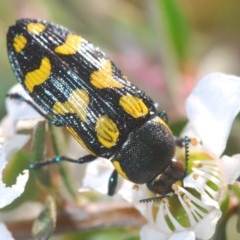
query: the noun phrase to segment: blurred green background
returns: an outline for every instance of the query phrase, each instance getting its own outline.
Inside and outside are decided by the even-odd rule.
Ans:
[[[185,119],[184,102],[195,83],[199,78],[208,73],[218,71],[240,75],[240,29],[239,25],[240,19],[240,0],[203,0],[199,1],[185,0],[78,0],[1,0],[0,5],[0,109],[0,118],[6,114],[4,97],[9,89],[16,81],[9,65],[6,48],[6,34],[8,27],[14,23],[17,18],[36,18],[45,19],[63,25],[76,32],[103,49],[113,60],[129,79],[146,92],[159,104],[159,108],[168,111],[171,123],[177,132]],[[239,150],[239,131],[233,131],[231,147]],[[239,128],[239,124],[232,128]],[[122,239],[133,239],[125,237]],[[105,235],[102,239],[107,239]]]

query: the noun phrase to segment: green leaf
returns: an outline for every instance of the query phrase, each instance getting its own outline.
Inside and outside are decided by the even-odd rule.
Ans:
[[[45,160],[45,149],[47,144],[46,141],[46,130],[47,126],[46,121],[43,120],[38,122],[34,129],[32,145],[31,152],[31,163],[34,163],[32,164]],[[31,170],[33,172],[40,182],[46,186],[49,186],[50,184],[50,178],[48,168],[41,169]]]
[[[240,202],[240,182],[235,182],[235,183],[231,185],[231,187],[235,195],[235,196],[238,200],[238,205]],[[240,210],[238,206],[237,219],[237,227],[236,225],[237,229],[237,232],[240,233]]]
[[[10,186],[16,183],[16,177],[20,174],[21,174],[22,170],[27,168],[29,161],[29,153],[28,153],[23,149],[22,149],[16,153],[8,163],[3,173],[3,182],[8,186]],[[15,199],[12,203],[1,209],[1,212],[5,212],[14,209],[22,204],[27,201],[32,201],[36,200],[39,192],[39,188],[38,187],[35,183],[36,183],[31,173],[28,180],[28,181],[25,187],[25,189],[22,195]]]
[[[34,129],[32,147],[32,162],[35,163],[43,160],[44,159],[44,155],[46,140],[45,142],[46,134],[46,121],[39,121],[35,127]]]
[[[240,182],[235,182],[235,183],[231,185],[231,188],[233,191],[238,200],[239,203],[240,201]]]
[[[56,207],[55,202],[53,198],[49,196],[46,201],[44,209],[42,211],[38,217],[34,222],[32,230],[32,233],[34,237],[34,239],[49,239],[49,238],[52,234],[55,228],[56,224]]]
[[[237,232],[240,233],[240,210],[237,218]]]
[[[14,155],[8,163],[3,171],[3,182],[8,186],[10,186],[16,183],[16,179],[21,172],[25,169],[27,168],[28,164],[29,157],[27,153],[25,152],[26,151],[21,149],[15,154]]]
[[[169,42],[168,46],[172,47],[172,51],[171,51],[176,57],[177,58],[180,65],[184,62],[185,62],[188,54],[189,42],[189,28],[188,23],[178,5],[175,0],[156,0],[156,3],[160,17],[160,21],[162,21],[161,25],[164,26],[163,29],[162,36],[166,37],[168,38],[164,40]]]
[[[51,137],[55,154],[58,156],[61,156],[62,154],[62,148],[60,147],[66,145],[66,136],[65,139],[62,133],[64,132],[60,131],[56,131],[60,129],[57,129],[53,126],[49,125],[50,129]],[[63,164],[59,164],[59,168],[60,174],[62,178],[64,185],[66,188],[69,194],[74,198],[77,198],[76,189],[74,189],[71,183],[71,178],[70,180],[69,172],[67,166]],[[63,140],[64,138],[64,142]]]

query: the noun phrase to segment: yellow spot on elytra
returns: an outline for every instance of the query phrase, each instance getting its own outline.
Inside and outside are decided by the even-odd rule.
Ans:
[[[72,127],[68,126],[66,126],[66,128],[75,139],[83,148],[91,154],[93,155],[97,155],[91,151],[86,145],[82,139],[82,137],[81,139],[78,133],[77,135],[77,133]]]
[[[104,115],[98,118],[95,126],[95,130],[99,141],[104,147],[109,148],[110,148],[115,145],[118,139],[119,133],[119,131],[116,125],[111,119]]]
[[[26,87],[30,93],[33,92],[34,87],[41,84],[48,79],[51,73],[51,64],[49,59],[45,57],[41,60],[40,66],[39,68],[29,72],[25,75],[25,79],[24,83]]]
[[[148,108],[140,98],[130,95],[124,95],[126,96],[122,96],[119,101],[120,106],[124,109],[123,110],[133,117],[136,118],[142,117],[148,114]]]
[[[27,25],[27,29],[29,33],[34,34],[38,34],[42,32],[44,29],[45,31],[46,26],[42,23],[36,22],[37,23],[33,22],[31,22]]]
[[[22,35],[18,35],[14,37],[13,42],[13,46],[16,52],[19,53],[24,49],[27,43],[27,41],[26,37],[25,37],[21,34]]]
[[[69,34],[66,39],[64,43],[63,44],[56,47],[54,51],[57,53],[65,55],[70,55],[76,53],[78,51],[79,47],[83,41],[83,37],[82,39],[80,36],[73,34]]]
[[[120,161],[114,160],[112,162],[115,168],[120,175],[124,178],[128,180],[128,178],[124,171],[122,169],[119,162]]]
[[[68,113],[73,114],[77,114],[81,120],[81,121],[85,122],[87,117],[87,109],[89,102],[89,96],[87,92],[85,90],[81,89],[77,89],[73,91],[66,102],[62,103],[63,102],[56,102],[53,107],[53,112],[56,114],[66,114]]]
[[[122,84],[113,78],[112,66],[110,61],[108,60],[104,60],[100,69],[95,71],[91,74],[90,79],[91,84],[97,88],[101,89],[108,88],[122,88],[123,86]]]

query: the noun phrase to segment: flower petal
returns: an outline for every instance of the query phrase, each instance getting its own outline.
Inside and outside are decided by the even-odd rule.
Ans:
[[[186,109],[187,115],[192,126],[202,141],[205,146],[219,157],[225,149],[227,139],[233,122],[240,109],[240,78],[235,76],[218,73],[207,75],[207,76],[201,79],[188,98],[186,102]]]
[[[1,239],[8,240],[14,240],[14,239],[12,235],[7,228],[5,224],[1,223],[0,224],[0,231]]]
[[[236,154],[231,157],[229,157],[225,155],[221,158],[222,163],[226,180],[227,183],[230,184],[234,182],[240,175],[240,154]]]
[[[24,192],[25,186],[27,182],[29,176],[29,172],[28,170],[24,170],[22,174],[17,177],[17,179],[16,184],[10,187],[6,187],[6,185],[2,182],[0,182],[0,195],[5,197],[1,197],[0,200],[0,208],[2,208],[8,205],[14,200],[18,197]]]
[[[164,234],[160,231],[149,224],[145,224],[141,229],[140,234],[140,239],[145,240],[195,240],[195,236],[194,232],[190,230],[186,230],[174,233],[169,235],[170,234]]]
[[[147,224],[145,225],[141,228],[140,235],[140,239],[143,240],[168,240],[167,235],[164,234],[159,231],[155,228],[150,225],[151,224]]]
[[[18,176],[16,180],[16,184],[12,185],[11,187],[7,187],[2,181],[2,172],[6,165],[8,160],[12,157],[14,153],[23,147],[24,145],[28,140],[30,136],[26,135],[16,135],[10,139],[5,140],[0,151],[0,197],[1,195],[0,202],[0,208],[2,208],[9,204],[23,193],[26,184],[29,176],[29,171],[25,170],[23,173]]]
[[[39,118],[40,116],[30,105],[22,101],[6,98],[6,108],[8,113],[9,119],[10,117],[11,124],[15,125],[16,122],[20,119],[28,119]],[[26,99],[29,100],[33,101],[20,84],[16,84],[10,89],[8,93],[10,94],[13,93],[17,93],[19,94]]]
[[[211,238],[213,235],[215,231],[216,225],[222,214],[221,210],[217,209],[214,209],[202,219],[202,221],[197,224],[194,229],[195,234],[197,239],[207,240]]]
[[[168,239],[169,240],[195,240],[195,233],[193,231],[185,230],[185,231],[173,233]]]

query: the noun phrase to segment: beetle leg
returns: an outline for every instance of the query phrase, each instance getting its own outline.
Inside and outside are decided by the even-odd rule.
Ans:
[[[114,170],[111,175],[109,179],[108,186],[108,195],[111,196],[115,194],[117,184],[118,180],[118,174],[116,170]]]
[[[43,167],[47,165],[54,164],[64,161],[80,164],[82,164],[90,162],[96,159],[97,157],[97,156],[89,154],[90,155],[86,155],[78,159],[75,159],[64,156],[57,156],[51,159],[44,161],[30,164],[29,167],[31,169],[38,169]]]

